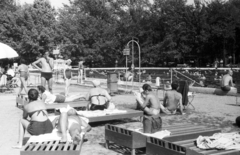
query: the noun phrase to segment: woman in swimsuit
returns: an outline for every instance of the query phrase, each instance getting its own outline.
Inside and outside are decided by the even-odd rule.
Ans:
[[[21,64],[18,66],[17,73],[18,71],[20,75],[20,79],[21,83],[20,89],[18,94],[22,94],[21,93],[24,88],[26,94],[28,93],[27,88],[27,83],[29,72],[28,67],[25,63],[25,61],[26,60],[22,59],[20,61]]]
[[[66,63],[63,74],[65,81],[65,96],[68,96],[69,92],[69,88],[71,83],[72,74],[71,69],[72,67],[70,65],[72,61],[69,59],[66,61]]]
[[[38,99],[39,92],[35,89],[30,89],[28,93],[29,103],[23,106],[23,117],[24,118],[20,119],[19,126],[19,133],[18,144],[17,146],[13,146],[13,148],[21,148],[22,146],[23,137],[26,129],[31,135],[38,135],[42,134],[51,133],[53,129],[53,127],[52,122],[48,119],[48,115],[47,113],[45,104],[41,101],[36,100]],[[27,119],[29,116],[30,120]]]
[[[99,80],[93,80],[92,83],[94,87],[95,88],[92,88],[86,96],[86,100],[89,100],[90,102],[88,106],[87,107],[88,110],[101,110],[108,109],[110,101],[111,101],[111,97],[108,92],[104,89],[100,87],[100,83],[101,84]]]
[[[51,133],[54,127],[55,127],[59,130],[58,131],[62,132],[63,138],[62,136],[62,141],[66,141],[67,139],[67,130],[68,130],[72,139],[75,144],[79,143],[82,140],[85,133],[91,130],[91,128],[85,121],[78,117],[76,112],[73,108],[67,111],[61,111],[61,113],[60,117],[55,118],[52,122],[49,120],[45,105],[42,101],[38,101],[38,91],[35,89],[30,89],[28,93],[29,103],[26,105],[24,105],[23,114],[23,119],[20,119],[19,128],[19,139],[18,144],[17,146],[13,146],[13,148],[20,149],[22,146],[23,137],[26,129],[31,135],[38,135],[42,134]],[[30,121],[27,120],[28,115],[30,117]]]
[[[77,100],[81,98],[85,98],[85,95],[81,94],[74,95],[68,96],[67,97],[63,95],[59,94],[56,95],[51,93],[44,88],[46,87],[41,86],[37,86],[37,88],[39,92],[41,95],[42,100],[45,104],[49,104],[60,103],[71,102]]]

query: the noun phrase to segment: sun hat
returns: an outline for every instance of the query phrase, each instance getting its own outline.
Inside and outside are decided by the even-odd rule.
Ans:
[[[98,80],[93,80],[92,83],[94,87],[96,87],[100,85],[102,83]]]

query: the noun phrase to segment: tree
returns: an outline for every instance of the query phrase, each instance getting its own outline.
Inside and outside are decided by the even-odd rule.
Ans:
[[[34,61],[35,58],[39,55],[39,51],[51,51],[56,45],[55,39],[56,33],[56,12],[51,6],[49,2],[45,0],[35,0],[32,5],[26,5],[22,7],[19,7],[16,11],[12,12],[1,12],[3,18],[0,19],[1,26],[0,27],[0,34],[1,34],[0,38],[6,42],[7,42],[18,52],[20,56],[24,57],[30,61]]]

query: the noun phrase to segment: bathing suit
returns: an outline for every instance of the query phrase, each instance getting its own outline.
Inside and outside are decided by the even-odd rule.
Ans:
[[[75,124],[79,125],[79,122],[74,119],[68,119],[68,129],[67,127],[68,131],[72,125]],[[58,128],[59,124],[59,122],[60,116],[59,116],[55,118],[53,122],[55,121],[54,127],[57,128]]]
[[[66,69],[65,71],[65,75],[67,79],[71,79],[72,78],[71,71],[70,69]]]
[[[30,121],[30,123],[27,128],[27,131],[32,135],[38,135],[42,134],[51,133],[53,129],[53,126],[50,120],[48,118],[47,120],[42,122],[36,121]]]
[[[53,126],[50,120],[48,118],[47,120],[42,122],[36,121],[30,121],[30,123],[27,128],[27,131],[32,135],[38,135],[42,134],[51,133],[53,129]],[[38,111],[34,111],[29,113],[28,114],[31,118],[33,114],[36,113],[37,113],[38,116],[40,113],[41,111],[43,115],[47,116],[45,112],[42,110],[36,110]]]
[[[52,72],[41,72],[41,77],[43,77],[47,80],[51,79],[52,77]]]
[[[90,109],[91,110],[103,110],[108,108],[109,102],[108,100],[105,104],[101,105],[100,106],[100,102],[99,98],[100,96],[105,97],[105,95],[98,94],[100,95],[94,95],[90,97],[90,101],[92,97],[97,97],[97,98],[99,105],[93,104],[92,102]]]
[[[226,86],[221,87],[221,90],[224,91],[230,91],[231,89],[231,87],[226,85]]]
[[[54,102],[59,103],[64,103],[66,98],[64,97],[66,96],[60,95],[56,95],[56,98]]]
[[[21,77],[25,78],[26,81],[28,79],[28,75],[27,71],[20,71],[20,77]]]

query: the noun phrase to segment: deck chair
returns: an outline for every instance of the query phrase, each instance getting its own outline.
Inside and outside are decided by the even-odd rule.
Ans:
[[[13,78],[7,82],[7,83],[10,89],[11,88],[17,88],[18,86],[19,78],[13,77],[15,78]]]
[[[182,94],[182,103],[184,107],[184,110],[186,110],[189,106],[193,106],[192,107],[194,110],[195,108],[192,103],[193,100],[195,95],[192,94],[194,93],[189,93],[189,86],[187,81],[179,81],[179,85],[178,92]],[[192,99],[189,99],[190,98]]]

